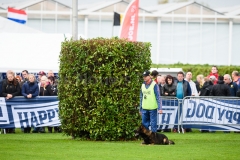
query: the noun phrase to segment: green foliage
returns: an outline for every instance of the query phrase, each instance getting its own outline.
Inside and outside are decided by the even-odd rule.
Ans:
[[[136,108],[139,104],[139,95],[142,78],[141,74],[144,70],[149,69],[151,64],[150,53],[150,43],[134,42],[130,42],[126,40],[114,38],[111,39],[98,38],[94,39],[73,41],[63,41],[60,56],[60,69],[59,74],[60,78],[59,85],[59,101],[60,118],[63,130],[67,135],[94,140],[125,140],[133,138],[133,131],[140,122],[140,117]]]
[[[205,77],[209,75],[211,71],[211,69],[213,65],[205,64],[201,65],[201,64],[192,65],[194,64],[187,64],[177,63],[175,64],[152,64],[151,67],[154,68],[182,68],[185,73],[189,71],[192,72],[193,76],[193,80],[196,80],[196,76],[200,74],[204,75]],[[240,71],[240,66],[225,66],[221,65],[223,66],[216,66],[218,67],[218,71],[219,75],[222,75],[227,74],[231,75],[232,71]]]

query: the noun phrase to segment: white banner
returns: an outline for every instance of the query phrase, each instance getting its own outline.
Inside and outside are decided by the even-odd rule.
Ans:
[[[44,97],[38,97],[31,99],[27,99],[23,97],[16,97],[10,100],[5,100],[5,98],[0,98],[0,128],[19,128],[32,127],[53,126],[59,126],[60,124],[58,110],[59,112],[58,106],[58,102],[59,102],[56,96],[46,97],[48,96]]]
[[[182,124],[185,125],[194,125],[194,126],[194,128],[206,128],[214,130],[239,130],[240,128],[240,99],[210,99],[212,98],[207,99],[207,98],[198,99],[194,98],[196,99],[185,99],[183,103]],[[196,127],[195,125],[197,125],[200,127]]]

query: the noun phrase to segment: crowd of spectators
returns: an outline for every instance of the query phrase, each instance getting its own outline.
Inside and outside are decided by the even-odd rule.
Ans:
[[[154,77],[158,78],[154,78],[154,79],[159,86],[160,95],[163,96],[168,96],[177,97],[178,99],[182,99],[187,96],[227,96],[236,97],[236,96],[240,97],[240,76],[238,71],[233,71],[231,76],[228,74],[223,75],[223,76],[218,74],[218,69],[216,66],[212,66],[212,69],[209,75],[203,76],[205,75],[197,75],[196,80],[196,82],[192,81],[192,73],[188,72],[185,74],[181,71],[177,73],[177,77],[174,77],[170,75],[158,75],[156,76],[156,70],[152,71],[153,74],[154,72]]]
[[[218,69],[216,66],[212,66],[212,69],[209,75],[206,76],[202,75],[197,75],[196,80],[194,83],[192,80],[192,73],[188,72],[185,74],[181,71],[177,73],[177,77],[174,77],[170,75],[157,75],[156,77],[156,70],[152,71],[152,72],[154,76],[152,77],[159,87],[160,96],[175,97],[179,99],[182,99],[187,96],[223,96],[240,97],[240,76],[238,71],[233,71],[231,76],[228,74],[223,75],[223,76],[218,74]],[[187,127],[186,132],[191,132],[191,131],[190,127],[189,130]],[[165,129],[164,131],[166,132],[171,131]]]
[[[16,96],[23,96],[28,99],[30,99],[39,96],[56,96],[58,91],[57,86],[57,81],[52,70],[50,70],[47,74],[43,71],[38,72],[38,77],[36,78],[34,74],[29,74],[27,70],[23,70],[21,74],[19,75],[15,75],[15,74],[12,70],[8,70],[6,74],[6,79],[1,80],[0,83],[0,97],[5,97],[6,99],[7,100],[12,98]],[[45,133],[45,127],[34,127],[32,133]],[[31,127],[27,127],[23,129],[24,134],[25,133],[30,133],[31,131]],[[8,128],[7,130],[6,128],[6,133],[13,133],[15,132],[14,128]],[[52,134],[53,127],[48,126],[48,132]],[[54,132],[59,132],[61,128],[57,127],[54,127]]]

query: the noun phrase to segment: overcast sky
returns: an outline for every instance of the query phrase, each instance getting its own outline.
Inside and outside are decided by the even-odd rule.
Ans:
[[[201,4],[203,4],[209,6],[211,8],[217,8],[228,7],[236,5],[240,5],[240,0],[194,0],[197,2]],[[144,6],[148,7],[149,6],[153,6],[158,4],[158,0],[140,0],[140,5],[144,7]],[[105,0],[78,0],[79,5],[84,4],[94,3],[103,1]],[[24,0],[0,0],[0,3],[12,2],[21,1],[26,1]],[[65,4],[70,4],[71,6],[72,1],[73,0],[56,0]],[[168,0],[171,1],[175,1],[173,0]]]

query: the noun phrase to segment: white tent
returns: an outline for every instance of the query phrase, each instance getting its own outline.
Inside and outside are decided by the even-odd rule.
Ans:
[[[61,42],[64,42],[65,36],[69,39],[72,35],[56,34],[47,34],[10,20],[0,17],[0,73],[5,72],[8,70],[12,70],[15,72],[20,72],[25,69],[30,72],[35,73],[41,71],[47,72],[52,69],[54,72],[58,72],[59,68],[59,56],[61,48]],[[80,36],[84,38],[81,34]]]
[[[64,34],[46,34],[16,33],[0,33],[0,48],[1,52],[0,57],[0,72],[5,72],[8,70],[12,70],[16,72],[20,72],[26,69],[32,72],[46,71],[52,70],[57,73],[59,69],[59,55],[61,48],[61,44],[64,40]]]
[[[11,20],[4,18],[0,16],[0,33],[44,33],[35,29],[33,29],[29,27],[22,24],[17,23]]]

